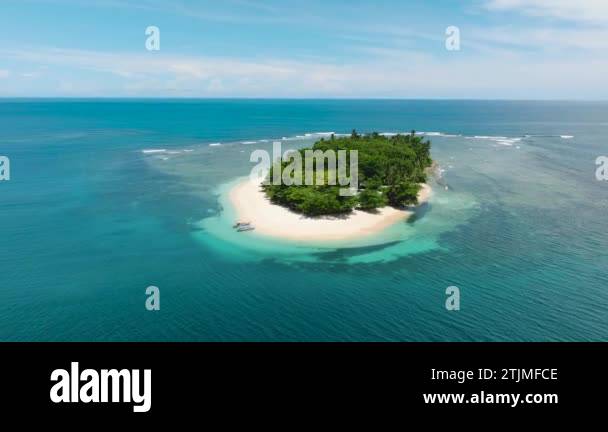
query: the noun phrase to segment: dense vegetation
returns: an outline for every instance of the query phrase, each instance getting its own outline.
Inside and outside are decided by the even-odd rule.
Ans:
[[[339,150],[358,150],[358,190],[355,196],[340,196],[340,185],[328,185],[326,181],[321,184],[306,185],[303,180],[301,185],[263,185],[264,190],[272,202],[309,216],[346,214],[356,208],[369,211],[388,205],[395,207],[417,204],[417,196],[421,183],[426,182],[426,169],[431,165],[430,150],[431,143],[413,132],[407,135],[397,135],[389,137],[374,133],[361,136],[354,131],[350,137],[336,137],[332,135],[330,140],[323,138],[315,143],[311,150],[333,150],[337,154]],[[302,159],[305,160],[305,149],[299,149]],[[276,164],[269,173],[272,180],[273,170],[280,168]],[[289,162],[282,162],[281,169],[285,169]],[[323,176],[328,179],[327,165]],[[313,169],[316,180],[316,163]],[[300,174],[305,177],[305,169]],[[351,163],[348,159],[347,166]]]

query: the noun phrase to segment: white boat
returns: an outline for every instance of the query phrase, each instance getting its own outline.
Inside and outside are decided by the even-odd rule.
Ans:
[[[237,228],[237,232],[241,232],[250,231],[254,230],[255,228],[249,224],[245,225],[242,225]]]

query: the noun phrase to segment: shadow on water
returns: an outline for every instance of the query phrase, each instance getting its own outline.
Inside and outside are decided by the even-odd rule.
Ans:
[[[325,252],[317,252],[311,255],[322,260],[341,261],[346,260],[351,257],[369,253],[376,252],[400,243],[400,241],[395,241],[382,244],[360,247],[340,248]]]
[[[401,243],[401,239],[380,244],[365,246],[336,248],[328,251],[316,252],[310,255],[322,261],[326,261],[335,263],[344,262],[353,257],[381,251],[385,249]],[[424,217],[431,209],[431,203],[426,202],[414,208],[414,214],[404,223],[412,224]]]
[[[413,224],[420,219],[426,215],[431,209],[431,204],[427,202],[426,202],[414,208],[414,214],[408,218],[409,219],[405,222],[408,224]]]

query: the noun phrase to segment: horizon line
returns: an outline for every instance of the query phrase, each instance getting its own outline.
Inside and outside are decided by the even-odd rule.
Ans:
[[[0,96],[0,101],[21,100],[132,100],[146,100],[150,101],[175,100],[193,101],[214,100],[270,100],[303,101],[317,100],[326,101],[432,101],[467,101],[490,102],[494,101],[511,102],[608,102],[608,99],[581,99],[547,98],[541,99],[533,98],[529,99],[511,98],[469,98],[417,97],[413,98],[401,97],[267,97],[263,96],[257,97],[238,96],[230,97],[205,97],[169,96]]]

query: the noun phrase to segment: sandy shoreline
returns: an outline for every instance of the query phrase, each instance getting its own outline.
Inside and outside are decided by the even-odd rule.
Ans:
[[[303,241],[344,240],[354,239],[373,234],[381,231],[394,223],[405,220],[412,215],[413,211],[398,210],[391,207],[384,207],[375,214],[356,210],[351,214],[342,218],[336,217],[329,217],[311,218],[293,212],[283,207],[272,204],[262,191],[258,180],[246,179],[232,188],[229,193],[229,199],[234,207],[238,221],[249,222],[255,227],[255,232],[261,234],[284,239]],[[420,191],[418,197],[420,203],[427,202],[432,192],[431,187],[425,184]]]

